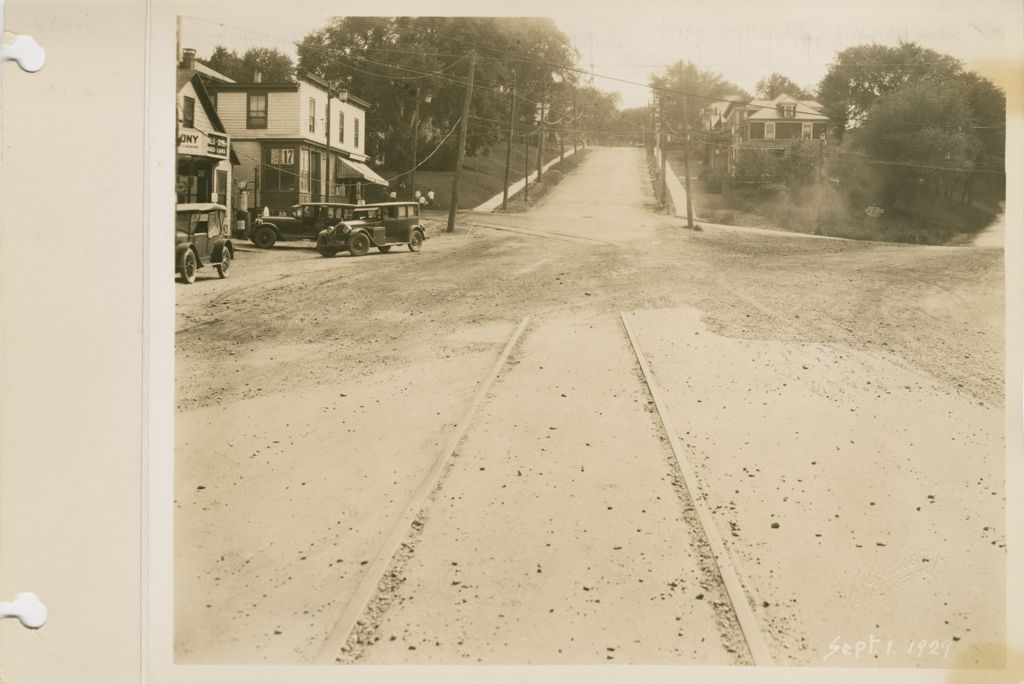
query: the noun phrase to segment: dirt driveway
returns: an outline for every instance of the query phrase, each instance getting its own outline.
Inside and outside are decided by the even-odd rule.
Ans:
[[[230,278],[177,286],[176,653],[180,663],[306,662],[427,663],[750,663],[759,638],[777,664],[937,667],[995,665],[1004,622],[1003,343],[1003,253],[988,247],[918,247],[727,230],[686,231],[681,221],[655,214],[641,151],[597,149],[527,215],[462,215],[456,234],[434,234],[422,251],[323,259],[306,245],[240,251]],[[658,413],[619,313],[626,312],[667,408]],[[693,466],[713,530],[698,525],[693,497],[679,479],[678,457]],[[410,506],[459,428],[466,429],[408,529]],[[729,593],[708,543],[709,535],[722,539],[743,590]],[[480,390],[521,321],[529,321],[493,384]],[[841,647],[871,638],[882,644],[871,654]],[[360,616],[351,631],[338,627],[346,613]],[[752,615],[757,634],[737,622],[742,612]],[[670,449],[666,418],[684,454]],[[391,550],[396,524],[405,540]]]

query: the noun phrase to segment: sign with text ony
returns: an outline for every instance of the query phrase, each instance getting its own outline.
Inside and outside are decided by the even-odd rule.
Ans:
[[[182,128],[178,134],[177,147],[178,154],[209,157],[220,159],[227,159],[229,154],[228,136],[217,133],[207,133],[193,128]]]

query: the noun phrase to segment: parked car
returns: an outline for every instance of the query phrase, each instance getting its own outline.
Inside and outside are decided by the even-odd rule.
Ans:
[[[233,245],[227,233],[226,218],[227,209],[224,205],[209,203],[178,204],[176,208],[175,231],[176,246],[175,261],[175,269],[181,281],[188,284],[195,283],[198,269],[207,266],[214,266],[220,278],[226,278],[234,255]]]
[[[373,246],[383,253],[389,252],[393,246],[405,244],[413,252],[419,252],[426,237],[426,230],[420,221],[419,206],[416,202],[386,202],[359,207],[354,211],[352,220],[344,220],[321,231],[317,239],[317,248],[322,256],[334,257],[338,252],[347,250],[353,256],[364,256]]]
[[[279,241],[298,240],[316,240],[319,232],[325,228],[347,218],[354,218],[352,213],[358,205],[339,203],[301,203],[292,206],[287,215],[277,216],[258,216],[248,230],[246,237],[258,247],[269,248]]]

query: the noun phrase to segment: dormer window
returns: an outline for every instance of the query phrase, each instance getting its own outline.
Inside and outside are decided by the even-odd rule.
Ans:
[[[781,109],[783,118],[794,118],[795,114],[796,104],[794,103],[781,103]]]

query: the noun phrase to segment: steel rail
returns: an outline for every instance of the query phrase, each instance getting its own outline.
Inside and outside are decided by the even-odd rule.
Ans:
[[[448,441],[411,497],[402,514],[396,521],[377,556],[369,565],[361,581],[322,646],[315,660],[316,664],[333,664],[339,656],[344,645],[375,594],[395,555],[400,549],[412,528],[413,524],[444,471],[445,467],[462,439],[468,426],[525,330],[529,321],[527,316],[517,326],[490,372],[481,385]]]
[[[621,312],[620,317],[641,370],[645,382],[649,390],[698,518],[703,534],[711,549],[715,563],[754,664],[758,666],[775,665],[769,649],[743,589],[698,483],[696,473],[687,459],[669,415],[667,407],[625,312]]]

